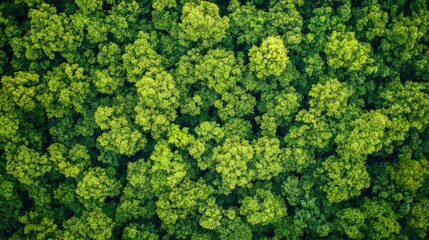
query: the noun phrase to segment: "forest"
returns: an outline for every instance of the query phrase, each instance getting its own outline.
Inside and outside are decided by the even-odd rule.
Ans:
[[[0,6],[0,239],[63,239],[67,240],[90,239],[102,240],[115,239],[267,240],[298,239],[389,239],[408,240],[429,239],[429,2],[425,0],[229,0],[2,0]]]

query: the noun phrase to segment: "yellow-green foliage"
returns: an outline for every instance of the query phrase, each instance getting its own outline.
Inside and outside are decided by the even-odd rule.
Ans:
[[[306,1],[302,0],[63,0],[2,0],[0,6],[0,239],[190,239],[194,240],[315,239],[426,239],[429,227],[429,4],[426,0],[394,1],[368,0],[361,1],[341,0]]]

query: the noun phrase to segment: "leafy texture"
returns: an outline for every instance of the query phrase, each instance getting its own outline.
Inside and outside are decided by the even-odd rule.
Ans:
[[[305,1],[301,0],[179,0],[2,0],[0,8],[0,239],[185,239],[198,240],[388,239],[415,240],[428,238],[429,222],[429,5],[428,0],[366,0],[362,1],[340,0]]]

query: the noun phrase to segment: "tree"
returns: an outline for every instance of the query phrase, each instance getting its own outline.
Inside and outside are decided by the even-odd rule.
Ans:
[[[100,129],[104,131],[97,139],[101,146],[107,150],[115,153],[122,154],[129,156],[133,155],[144,147],[146,143],[146,139],[142,133],[138,130],[137,130],[135,125],[130,122],[126,117],[121,115],[117,116],[116,112],[121,110],[117,110],[113,107],[99,106],[94,114],[95,121],[100,128]]]
[[[88,169],[83,176],[78,182],[76,190],[77,195],[81,197],[85,201],[95,201],[102,202],[108,197],[113,197],[119,194],[121,186],[120,182],[114,178],[113,174],[102,168],[98,167]]]
[[[9,236],[16,232],[19,225],[18,218],[20,214],[19,211],[23,206],[22,202],[18,193],[18,187],[15,181],[4,174],[0,174],[0,213],[2,217],[0,220],[0,230],[3,236]]]
[[[152,8],[153,8],[152,12],[151,12],[153,20],[154,28],[159,30],[172,31],[172,27],[177,27],[179,20],[179,16],[178,5],[176,1],[172,0],[155,0],[152,4]]]
[[[100,208],[96,208],[92,210],[87,210],[80,216],[75,216],[65,221],[63,225],[64,229],[62,234],[62,238],[67,239],[83,238],[87,238],[99,240],[104,239],[109,239],[112,235],[113,223],[112,219],[108,216]]]
[[[150,158],[153,162],[153,165],[151,169],[152,174],[151,182],[153,189],[157,192],[164,192],[168,188],[174,189],[179,184],[186,178],[188,167],[182,156],[179,152],[171,149],[167,141],[161,139],[155,146]]]
[[[269,180],[274,177],[283,172],[282,163],[283,159],[281,157],[280,141],[276,138],[261,137],[257,139],[252,142],[252,144],[254,151],[254,160],[253,167],[255,170],[255,178],[263,180]]]
[[[301,110],[296,116],[296,120],[304,124],[292,126],[289,130],[289,134],[285,136],[285,141],[291,146],[298,148],[309,147],[314,148],[318,148],[322,149],[328,146],[333,135],[326,118],[319,115],[322,113],[310,109],[310,111],[305,110]]]
[[[127,80],[133,83],[141,80],[147,71],[153,71],[161,67],[161,58],[154,49],[154,44],[150,41],[151,39],[149,34],[142,31],[140,31],[137,38],[134,43],[128,44],[125,48],[125,53],[121,56],[124,64],[124,68],[127,74]]]
[[[124,230],[122,236],[122,238],[127,240],[140,239],[156,240],[160,238],[158,234],[155,230],[153,225],[149,225],[149,226],[144,224],[139,226],[140,225],[134,224],[129,224]]]
[[[272,1],[269,3],[268,10],[259,8],[254,2],[248,2],[244,5],[240,5],[240,1],[230,1],[227,9],[231,12],[229,16],[230,20],[230,26],[229,30],[236,39],[239,44],[246,44],[250,47],[253,45],[258,43],[265,38],[271,35],[282,35],[285,42],[289,47],[295,49],[301,41],[302,18],[296,8],[301,3],[295,3],[284,1]]]
[[[75,2],[83,12],[88,14],[92,12],[97,10],[101,10],[101,9],[103,5],[103,0],[95,0],[89,1],[75,0]]]
[[[340,118],[341,114],[347,110],[348,100],[353,93],[353,90],[345,83],[338,81],[338,79],[330,79],[325,82],[313,85],[309,93],[308,94],[311,98],[309,102],[309,106],[314,109],[329,117]]]
[[[354,32],[347,32],[343,33],[335,31],[330,35],[326,44],[325,51],[327,58],[327,62],[330,67],[334,69],[342,68],[343,67],[351,71],[355,71],[359,70],[368,62],[370,57],[371,47],[367,44],[361,43],[356,40]]]
[[[215,163],[216,167],[216,171],[222,176],[222,180],[223,184],[232,190],[239,186],[243,187],[249,184],[254,177],[254,170],[250,169],[249,165],[254,156],[253,148],[247,140],[242,140],[236,136],[232,138],[226,138],[223,144],[214,148],[213,153],[213,159]]]
[[[108,0],[112,5],[108,15],[103,19],[107,25],[106,30],[113,35],[115,40],[118,42],[125,44],[135,40],[135,37],[141,38],[140,32],[148,32],[151,28],[149,23],[145,20],[144,16],[150,11],[149,4],[150,4],[148,0],[138,2],[133,0],[134,1],[120,1],[116,5],[114,0]],[[147,47],[143,47],[136,51],[143,50],[144,53],[146,48]],[[141,42],[140,40],[136,40],[136,42]],[[147,57],[153,57],[148,55]],[[152,56],[155,58],[157,56]]]
[[[225,36],[226,30],[229,26],[229,20],[227,16],[221,17],[219,14],[219,9],[217,5],[206,1],[200,1],[197,3],[189,2],[184,4],[182,9],[181,22],[179,26],[183,34],[182,38],[189,41],[201,43],[203,47],[209,47],[221,41]]]
[[[256,105],[256,99],[242,88],[236,86],[233,88],[229,90],[231,91],[226,92],[218,99],[213,102],[214,108],[215,106],[218,110],[219,117],[224,121],[234,118],[238,117],[242,117],[252,113],[255,105]]]
[[[311,6],[307,11],[313,13],[308,16],[308,24],[305,26],[308,28],[308,32],[304,38],[304,42],[309,45],[308,47],[310,48],[308,52],[320,52],[324,49],[329,36],[328,35],[334,31],[339,32],[345,31],[346,25],[350,17],[350,5],[348,4],[338,7],[338,13],[335,12],[336,9],[332,7],[332,4],[323,4],[320,6]]]
[[[212,89],[216,91],[216,93],[221,94],[230,89],[237,84],[241,77],[241,70],[234,55],[234,52],[221,49],[215,49],[213,50],[209,50],[206,55],[203,56],[201,60],[195,67],[195,73],[196,77],[205,83],[207,87]]]
[[[343,134],[338,134],[335,141],[338,145],[337,152],[341,155],[347,158],[350,156],[363,156],[374,153],[382,149],[383,143],[383,138],[385,130],[390,124],[390,119],[379,111],[371,111],[361,115],[358,119],[355,120],[351,123],[352,129],[347,135]]]
[[[303,20],[301,14],[297,8],[301,6],[304,2],[297,0],[299,1],[278,0],[280,1],[270,1],[269,16],[269,20],[272,24],[282,36],[289,50],[299,50],[299,45],[301,42],[303,37],[301,32],[303,24]]]
[[[197,137],[194,143],[190,146],[188,150],[190,155],[197,160],[197,165],[201,170],[205,170],[210,167],[213,167],[214,163],[213,159],[210,157],[215,146],[223,141],[225,134],[224,129],[220,128],[220,125],[215,122],[202,122],[195,128],[195,132]]]
[[[360,9],[358,15],[359,17],[356,21],[356,27],[358,31],[358,36],[368,41],[374,41],[374,39],[380,38],[384,36],[387,30],[386,26],[388,22],[388,17],[389,19],[388,13],[382,10],[380,5],[376,3],[369,4]]]
[[[428,228],[429,228],[429,222],[427,217],[428,215],[428,210],[429,202],[427,199],[423,199],[415,203],[411,211],[411,217],[409,221],[408,220],[408,225],[415,231],[416,231],[419,237],[424,238],[426,237]]]
[[[360,208],[366,217],[365,224],[363,228],[366,232],[367,236],[374,239],[379,239],[393,237],[398,234],[401,228],[396,218],[395,214],[387,203],[383,201],[373,200],[365,198]]]
[[[342,231],[349,237],[355,239],[363,238],[362,227],[364,226],[365,222],[365,215],[357,208],[344,208],[336,214],[336,215],[338,219],[338,224]]]
[[[286,207],[283,200],[278,196],[276,196],[269,191],[270,190],[257,189],[255,195],[250,197],[251,196],[244,197],[241,203],[240,214],[245,215],[247,220],[251,225],[260,224],[265,225],[274,223],[282,218],[286,215]]]
[[[162,220],[164,224],[169,225],[174,224],[178,221],[181,221],[187,218],[187,216],[195,214],[198,208],[198,206],[208,200],[213,191],[212,187],[206,185],[205,181],[201,179],[196,182],[194,182],[186,178],[184,181],[175,188],[170,191],[160,195],[160,196],[156,203],[157,209],[157,213],[158,217]]]
[[[381,103],[383,107],[387,108],[387,113],[393,118],[406,119],[408,123],[412,128],[416,128],[418,130],[422,129],[428,124],[426,115],[429,114],[426,103],[429,101],[429,96],[426,92],[427,87],[425,84],[409,81],[404,82],[406,83],[400,83],[396,81],[392,81],[380,94],[381,98],[383,99],[382,103]]]
[[[83,113],[85,108],[84,104],[87,96],[90,93],[89,84],[85,75],[84,74],[84,69],[76,64],[63,63],[59,66],[54,68],[44,76],[43,83],[39,85],[39,91],[42,93],[37,95],[37,99],[45,109],[48,118],[60,118],[71,113],[73,111],[79,113]]]
[[[238,215],[235,210],[232,209],[228,211],[228,213],[229,217],[224,219],[224,221],[222,221],[222,227],[218,230],[220,239],[227,239],[240,240],[238,239],[248,240],[252,239],[252,231],[250,226],[240,217]]]
[[[399,161],[394,164],[386,169],[390,174],[391,177],[398,185],[411,192],[415,192],[422,186],[424,181],[429,177],[428,163],[426,159],[422,159],[421,161],[411,160],[412,154],[410,153],[403,153],[398,156]]]
[[[87,150],[84,145],[77,144],[68,149],[62,144],[58,143],[54,143],[48,147],[48,151],[50,155],[49,160],[53,162],[58,170],[67,177],[72,177],[76,178],[79,174],[83,172],[90,163],[90,157]]]
[[[116,90],[123,86],[125,81],[124,76],[124,69],[115,63],[122,61],[122,51],[120,47],[115,43],[111,42],[102,46],[97,56],[97,63],[104,69],[100,70],[98,69],[90,72],[93,78],[93,82],[98,91],[105,94],[112,94],[116,92]]]
[[[199,218],[199,223],[203,228],[212,230],[216,229],[221,226],[221,221],[223,213],[224,212],[222,208],[216,204],[215,198],[212,197],[208,199],[207,203],[199,208],[199,211],[202,215],[200,219]]]
[[[360,196],[362,190],[368,188],[370,185],[370,178],[365,165],[364,159],[355,157],[356,158],[346,159],[339,157],[331,156],[324,161],[321,168],[317,170],[322,174],[322,179],[325,179],[326,183],[320,188],[327,193],[327,199],[332,203],[344,201],[354,197]]]
[[[56,202],[63,207],[63,211],[65,212],[69,210],[74,213],[81,213],[85,207],[80,204],[78,197],[79,199],[79,197],[76,193],[76,185],[75,181],[70,179],[68,179],[60,183],[59,184],[57,188],[53,190],[53,196],[54,202]],[[69,216],[63,216],[61,218],[62,221],[66,220]],[[68,209],[66,210],[64,211],[64,209]]]
[[[0,90],[0,120],[2,123],[2,128],[0,128],[0,141],[3,148],[7,141],[14,138],[19,130],[20,122],[22,122],[22,113],[15,110],[15,104],[9,100],[8,94],[7,94],[2,87]]]
[[[23,145],[13,149],[7,149],[6,161],[6,168],[7,172],[15,177],[20,183],[28,185],[37,185],[38,179],[51,170],[52,166],[50,163],[46,154],[41,154],[35,150]]]
[[[20,221],[25,224],[24,231],[25,236],[29,238],[38,239],[53,239],[57,238],[61,236],[57,225],[55,224],[53,219],[45,217],[40,216],[37,212],[32,212],[26,216],[21,216]]]
[[[250,63],[249,64],[250,70],[256,72],[256,76],[259,78],[267,77],[272,75],[279,76],[283,72],[290,60],[287,55],[287,51],[283,41],[280,37],[273,36],[269,36],[263,40],[260,47],[254,46],[249,50],[248,54]]]
[[[406,17],[402,15],[394,19],[390,28],[386,32],[386,37],[381,40],[380,48],[387,62],[392,63],[394,67],[404,66],[407,61],[414,59],[423,52],[424,46],[422,42],[428,30],[427,16],[418,14],[414,14],[410,17]]]
[[[116,210],[116,220],[121,223],[131,219],[142,217],[147,218],[151,217],[155,214],[154,195],[155,192],[151,183],[151,162],[140,159],[135,162],[129,162],[127,169],[127,184],[122,191],[120,202]]]
[[[50,5],[46,3],[42,3],[37,9],[31,9],[29,12],[30,24],[31,28],[23,38],[24,41],[21,43],[25,49],[25,57],[30,60],[37,60],[42,58],[45,56],[51,59],[55,58],[56,54],[60,54],[69,60],[73,60],[73,51],[77,49],[82,42],[83,36],[83,29],[78,26],[72,26],[70,23],[70,19],[63,13],[57,14],[57,10],[55,6]]]
[[[288,87],[279,91],[272,90],[270,91],[263,91],[261,94],[261,100],[257,102],[257,107],[259,111],[265,113],[261,116],[258,116],[254,119],[257,121],[264,121],[270,122],[272,118],[276,126],[275,127],[276,129],[272,129],[271,132],[272,136],[276,135],[277,126],[287,126],[292,121],[293,117],[292,117],[298,110],[300,102],[301,97],[296,91],[293,87]],[[265,123],[268,124],[273,124],[271,123]],[[258,124],[263,124],[263,122]]]
[[[229,31],[231,31],[232,35],[236,37],[239,44],[248,43],[246,44],[252,45],[257,43],[270,34],[277,34],[272,26],[269,25],[269,15],[267,12],[257,8],[255,5],[250,2],[247,2],[246,5],[241,6],[239,1],[234,0],[229,2],[228,9],[231,12],[230,17],[231,22]]]
[[[3,93],[8,95],[13,103],[20,108],[26,111],[30,111],[36,107],[35,95],[38,93],[36,87],[39,82],[39,75],[35,73],[27,72],[16,72],[15,77],[5,76],[4,75],[1,79]]]
[[[137,91],[139,98],[139,102],[135,108],[136,116],[135,122],[141,126],[142,126],[143,130],[152,132],[153,137],[158,138],[161,134],[167,130],[170,124],[176,117],[176,109],[179,105],[178,101],[179,93],[175,86],[175,82],[170,74],[164,71],[160,72],[152,72],[147,74],[140,80],[136,84]]]

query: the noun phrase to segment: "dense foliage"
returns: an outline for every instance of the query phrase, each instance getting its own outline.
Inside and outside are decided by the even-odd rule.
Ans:
[[[425,0],[327,0],[323,1],[281,0],[263,1],[225,0],[2,0],[0,7],[0,239],[7,239],[297,239],[428,239],[429,224],[429,3]]]

